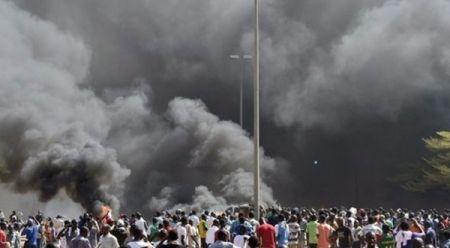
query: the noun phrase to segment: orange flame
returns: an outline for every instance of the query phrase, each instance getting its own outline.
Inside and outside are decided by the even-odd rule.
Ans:
[[[111,213],[112,209],[107,205],[102,205],[101,208],[100,216],[97,216],[101,219],[105,219],[108,218],[108,217]]]

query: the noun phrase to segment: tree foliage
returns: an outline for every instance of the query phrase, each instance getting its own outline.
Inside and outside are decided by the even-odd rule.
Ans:
[[[418,166],[412,167],[407,173],[403,174],[398,177],[399,181],[403,182],[403,188],[404,188],[410,191],[423,192],[430,190],[441,190],[450,191],[450,131],[439,131],[435,137],[424,138],[425,147],[433,154],[430,158],[423,159],[423,163]]]

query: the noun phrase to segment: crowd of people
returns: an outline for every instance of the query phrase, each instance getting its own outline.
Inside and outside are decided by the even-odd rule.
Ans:
[[[450,210],[428,210],[412,211],[401,209],[396,210],[378,209],[333,208],[329,209],[296,208],[272,209],[261,210],[261,217],[257,220],[251,211],[237,211],[230,209],[222,212],[194,211],[185,212],[181,210],[157,212],[148,222],[139,211],[130,215],[121,214],[116,219],[94,216],[87,213],[77,219],[69,220],[61,216],[47,217],[40,213],[25,220],[14,211],[7,217],[0,211],[0,248],[117,248],[121,247],[130,248],[328,248],[450,248]]]

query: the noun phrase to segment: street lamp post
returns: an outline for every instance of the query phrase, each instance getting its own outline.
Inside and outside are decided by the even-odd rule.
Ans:
[[[239,122],[242,129],[243,127],[243,89],[245,66],[245,60],[249,60],[253,58],[252,57],[251,55],[230,55],[230,59],[236,60],[240,60],[242,61],[241,63],[240,82],[240,92],[239,97],[240,101],[239,110]]]
[[[253,54],[254,58],[253,63],[253,69],[254,111],[254,130],[253,134],[254,148],[254,199],[255,217],[260,219],[260,166],[259,145],[260,141],[259,122],[259,78],[259,65],[260,61],[259,54],[259,0],[254,0],[254,50]]]

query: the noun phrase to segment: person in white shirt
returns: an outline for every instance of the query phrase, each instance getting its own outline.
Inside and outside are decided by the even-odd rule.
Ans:
[[[197,225],[201,222],[200,221],[199,217],[197,215],[195,210],[193,210],[189,216],[189,218],[187,219],[192,220],[193,224],[191,225],[195,226],[199,226]]]
[[[146,237],[143,234],[142,230],[135,225],[132,225],[130,229],[130,234],[133,239],[129,242],[126,244],[128,248],[153,248],[152,244],[146,241]]]
[[[187,234],[188,238],[188,248],[193,248],[200,247],[200,243],[199,234],[197,229],[196,226],[194,226],[193,220],[188,220],[188,225],[186,225]]]
[[[147,236],[147,233],[148,227],[146,222],[142,216],[142,214],[138,212],[136,214],[136,219],[134,224],[142,231],[144,236]]]
[[[246,231],[247,231],[245,226],[241,225],[240,225],[238,229],[238,235],[236,235],[233,241],[233,244],[238,247],[243,248],[247,248],[247,242],[250,237],[249,235],[246,235]]]
[[[179,225],[178,224],[176,229],[178,236],[178,243],[183,246],[187,246],[188,242],[187,235],[187,231],[186,227],[187,223],[187,219],[186,217],[182,217],[181,219],[181,223]]]
[[[211,227],[207,230],[206,237],[206,244],[209,245],[210,245],[215,242],[215,235],[216,233],[219,229],[219,222],[216,218],[213,222]]]
[[[98,244],[98,248],[119,248],[119,244],[118,243],[117,238],[110,233],[111,229],[111,228],[108,224],[104,224],[106,225],[103,225],[102,230],[103,235],[101,236]]]
[[[208,247],[211,248],[239,248],[232,243],[226,241],[227,237],[227,233],[222,230],[219,230],[217,233],[217,240]]]
[[[210,213],[210,215],[207,215],[207,222],[208,228],[212,226],[214,221],[215,219],[216,221],[216,216],[214,212]]]
[[[382,229],[378,227],[375,223],[375,221],[374,217],[370,216],[369,218],[368,216],[368,224],[362,227],[362,228],[359,234],[360,237],[365,237],[368,233],[372,233],[378,236],[381,236],[383,233]]]

